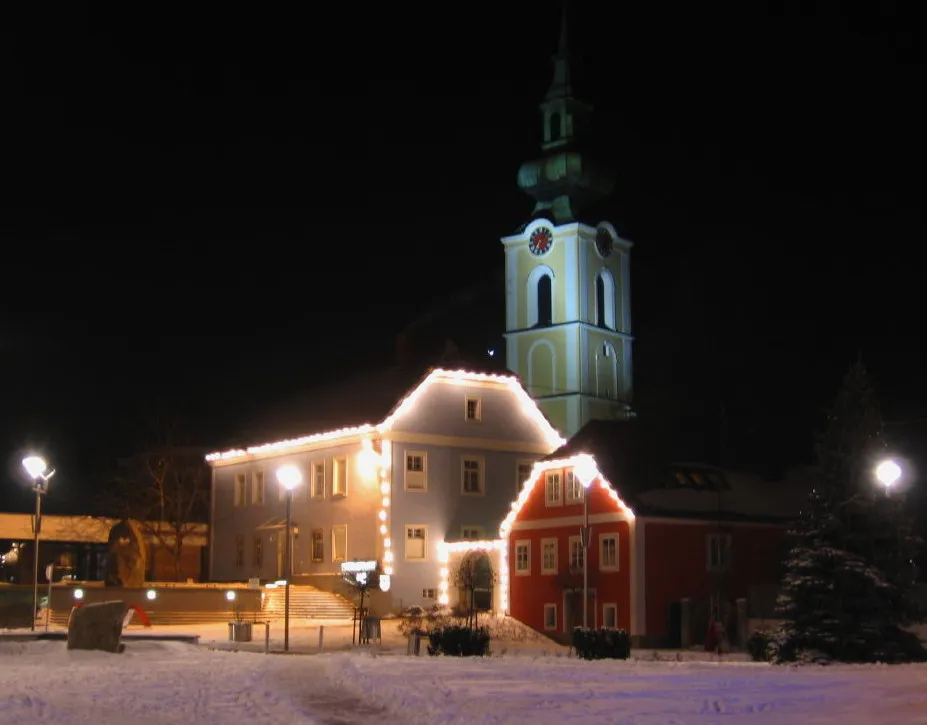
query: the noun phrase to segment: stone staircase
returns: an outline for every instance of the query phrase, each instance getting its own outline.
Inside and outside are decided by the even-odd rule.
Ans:
[[[352,620],[354,612],[354,604],[340,595],[324,591],[308,585],[290,585],[290,618],[339,619]],[[269,618],[280,618],[284,617],[285,601],[285,587],[266,588],[262,609],[262,616]]]

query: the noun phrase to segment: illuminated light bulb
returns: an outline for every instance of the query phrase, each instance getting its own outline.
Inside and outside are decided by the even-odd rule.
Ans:
[[[393,559],[393,554],[391,550],[384,552],[384,561],[392,563]]]
[[[380,488],[381,494],[388,495],[390,492],[390,484],[385,482],[381,484]]]
[[[384,496],[382,500],[382,506],[387,509],[390,505],[390,499],[388,496]]]
[[[444,605],[448,605],[449,603],[449,598],[447,594],[441,594],[438,600],[439,604]]]
[[[393,571],[393,567],[389,566],[385,566],[384,568],[384,572],[388,575],[392,575]]]
[[[380,527],[380,533],[384,535],[388,533],[388,528],[385,524],[381,524]]]
[[[385,547],[387,548],[391,548],[391,539],[389,538],[385,538],[383,542]]]
[[[442,578],[446,578],[449,576],[449,572],[448,568],[444,567],[440,569],[440,575]]]
[[[387,515],[386,511],[381,510],[378,515],[379,519],[382,521],[386,521],[387,517]]]

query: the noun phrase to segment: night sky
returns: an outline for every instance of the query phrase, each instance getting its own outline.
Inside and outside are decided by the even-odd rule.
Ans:
[[[290,16],[254,5],[246,14],[88,13],[27,18],[0,26],[4,134],[0,154],[0,239],[3,243],[0,342],[3,454],[9,459],[0,508],[15,506],[25,485],[17,465],[24,447],[39,446],[60,470],[48,506],[78,506],[114,458],[140,445],[157,409],[171,409],[205,445],[222,445],[272,402],[354,371],[392,363],[396,332],[450,305],[473,321],[469,342],[490,345],[503,326],[501,237],[529,218],[533,202],[514,183],[518,165],[539,153],[539,103],[548,84],[559,28],[558,2],[533,2],[494,6],[357,6]],[[724,457],[734,466],[807,460],[822,411],[856,354],[862,354],[879,384],[891,432],[909,440],[927,414],[922,249],[926,239],[922,20],[912,3],[868,3],[866,12],[805,4],[805,16],[760,6],[709,15],[644,14],[639,3],[576,3],[570,20],[579,95],[595,104],[599,152],[619,173],[608,217],[631,241],[637,407],[704,441],[707,458],[719,457],[722,405],[728,418]]]

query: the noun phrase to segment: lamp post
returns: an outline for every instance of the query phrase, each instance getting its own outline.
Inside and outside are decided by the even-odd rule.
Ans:
[[[902,475],[902,470],[900,465],[895,461],[891,459],[887,459],[880,462],[875,469],[875,475],[877,480],[884,488],[887,496],[890,495],[890,490],[898,481]]]
[[[583,487],[583,525],[581,531],[581,542],[583,553],[583,602],[582,606],[583,618],[583,629],[588,630],[588,573],[589,561],[588,552],[591,535],[591,528],[589,524],[589,491],[597,473],[595,466],[592,462],[585,459],[574,466],[573,476],[578,479]]]
[[[284,621],[284,651],[289,651],[289,616],[290,594],[290,580],[292,576],[291,535],[291,515],[293,492],[302,482],[302,474],[296,466],[290,465],[279,467],[276,474],[279,483],[286,491],[286,514],[284,564],[285,586]]]
[[[33,571],[33,604],[31,622],[31,630],[35,632],[35,621],[38,610],[38,583],[39,561],[39,541],[41,530],[41,505],[42,497],[47,491],[49,479],[54,475],[55,469],[49,469],[45,460],[41,457],[32,455],[23,459],[22,465],[33,482],[33,488],[36,494],[36,507],[33,525],[34,540],[33,551],[34,564]]]

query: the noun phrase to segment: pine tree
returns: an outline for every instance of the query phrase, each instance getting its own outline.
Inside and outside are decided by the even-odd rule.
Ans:
[[[873,469],[886,450],[878,401],[864,365],[859,361],[851,367],[827,417],[827,424],[818,444],[818,481],[799,517],[789,531],[791,546],[785,562],[785,573],[778,605],[784,624],[772,646],[772,656],[778,661],[896,662],[927,659],[927,653],[917,638],[903,627],[919,618],[911,596],[913,581],[911,562],[918,541],[912,536],[900,500],[890,498],[875,484]]]

